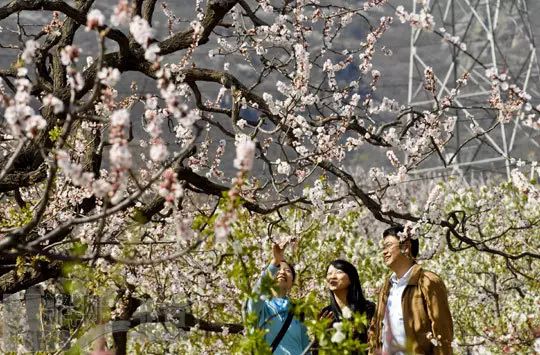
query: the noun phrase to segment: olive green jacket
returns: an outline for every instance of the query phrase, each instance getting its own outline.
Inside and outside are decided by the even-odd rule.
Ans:
[[[402,307],[408,353],[421,354],[452,354],[453,324],[449,307],[446,287],[440,277],[434,273],[422,269],[419,265],[414,264],[410,278],[402,296]],[[382,332],[386,306],[391,285],[390,278],[388,276],[378,298],[377,309],[371,324],[369,335],[370,353],[377,353],[382,347]],[[436,347],[428,337],[429,332],[439,341]]]

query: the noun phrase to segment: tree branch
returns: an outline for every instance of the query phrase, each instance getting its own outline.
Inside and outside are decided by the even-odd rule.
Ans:
[[[146,0],[143,2],[142,9],[142,17],[147,20],[150,25],[152,22],[152,18],[157,0]]]
[[[26,289],[32,286],[52,278],[59,277],[61,273],[62,261],[56,261],[49,262],[43,261],[37,261],[34,267],[25,269],[22,275],[19,274],[17,269],[12,270],[0,277],[0,298],[2,298],[15,293]]]
[[[31,11],[42,10],[57,11],[62,13],[72,19],[80,25],[85,26],[86,24],[86,13],[82,12],[63,1],[57,0],[15,0],[0,8],[0,20],[1,20],[15,13],[22,11]],[[106,26],[102,26],[98,28],[100,31],[107,30],[106,37],[111,39],[117,42],[122,50],[122,48],[129,48],[129,41],[122,31],[110,28]]]
[[[203,28],[204,28],[198,42],[200,44],[205,44],[208,40],[211,33],[217,25],[239,0],[211,0],[208,5],[202,22]],[[194,32],[192,28],[183,32],[178,33],[163,41],[159,44],[160,50],[160,54],[163,55],[169,54],[188,47],[192,45],[194,38],[193,39]]]
[[[154,312],[141,312],[134,314],[130,321],[130,327],[136,327],[142,324],[171,322],[181,329],[188,331],[195,327],[200,330],[212,332],[223,332],[225,328],[228,328],[228,332],[234,334],[242,332],[244,328],[243,325],[235,323],[216,323],[210,322],[196,318],[193,314],[188,312],[183,308],[172,309],[168,307],[166,308],[162,308]]]

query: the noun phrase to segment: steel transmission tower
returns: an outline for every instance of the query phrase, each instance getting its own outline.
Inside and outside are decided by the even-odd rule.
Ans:
[[[535,98],[540,98],[540,69],[530,16],[538,16],[529,12],[526,0],[432,0],[427,2],[436,23],[433,33],[412,28],[410,41],[408,92],[408,104],[415,106],[431,107],[435,101],[423,90],[424,69],[428,66],[433,67],[437,80],[440,98],[450,93],[459,77],[465,72],[469,72],[471,76],[466,87],[454,102],[459,106],[468,108],[448,112],[458,117],[453,139],[444,154],[450,156],[457,152],[456,158],[448,165],[435,157],[415,172],[419,173],[434,172],[440,173],[457,172],[466,176],[480,172],[493,172],[507,174],[516,160],[533,161],[540,159],[540,136],[538,132],[522,124],[519,119],[506,124],[502,123],[479,140],[475,139],[458,151],[458,147],[474,134],[475,127],[486,129],[497,123],[496,111],[479,108],[487,106],[491,84],[490,79],[485,75],[486,69],[495,68],[498,73],[506,73],[511,77],[509,81],[521,87]],[[417,13],[421,10],[417,0],[412,0],[412,13]],[[454,40],[458,45],[450,44],[447,36],[460,37]],[[465,43],[466,49],[460,48],[459,43]]]

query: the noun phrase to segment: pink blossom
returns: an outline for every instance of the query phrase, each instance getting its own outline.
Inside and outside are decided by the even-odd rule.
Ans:
[[[524,174],[517,169],[513,169],[511,172],[511,180],[514,186],[520,191],[525,194],[527,194],[531,188],[532,186],[528,180],[524,175]]]
[[[104,16],[99,9],[93,9],[88,12],[87,17],[87,21],[85,31],[90,31],[97,28],[101,26],[103,26],[105,20]]]
[[[42,101],[44,106],[49,106],[53,108],[53,113],[57,114],[63,111],[64,109],[64,105],[62,101],[58,98],[52,95],[53,94],[49,94],[44,97]]]
[[[27,71],[25,68],[19,68],[17,73],[18,77],[15,81],[15,85],[17,90],[13,100],[8,101],[9,104],[5,110],[4,115],[5,120],[9,126],[14,136],[20,137],[25,136],[29,138],[35,137],[38,133],[38,132],[46,127],[46,122],[41,115],[36,115],[34,109],[29,105],[30,101],[30,91],[32,88],[30,81],[24,77]]]
[[[45,119],[40,115],[32,115],[26,120],[24,128],[26,132],[26,136],[29,138],[34,138],[40,130],[44,129],[47,125]]]
[[[279,107],[277,107],[276,103],[275,103],[271,94],[265,92],[264,94],[263,92],[263,98],[272,114],[275,115],[279,114]]]
[[[162,176],[162,181],[159,188],[159,195],[165,198],[165,203],[171,208],[176,200],[183,196],[183,189],[181,185],[180,186],[177,179],[177,175],[174,170],[170,169],[165,170]]]
[[[207,175],[209,177],[213,176],[218,177],[222,177],[226,174],[225,173],[219,169],[219,167],[221,163],[221,159],[225,152],[226,142],[223,138],[219,143],[218,147],[216,148],[216,152],[213,160],[210,167],[210,170]]]
[[[25,118],[33,114],[34,110],[30,107],[26,105],[19,105],[15,104],[7,107],[4,113],[5,118],[7,123],[11,126],[12,130],[15,135],[19,135],[22,129],[22,123]]]
[[[131,16],[131,8],[127,0],[119,0],[119,1],[116,7],[115,7],[110,19],[112,24],[115,26],[126,25],[128,24]]]
[[[132,164],[132,158],[127,143],[124,130],[130,126],[129,112],[125,109],[121,109],[112,113],[111,118],[111,124],[109,134],[109,139],[113,144],[110,150],[110,156],[111,164],[117,169],[123,171],[129,169]]]
[[[408,12],[404,10],[404,7],[400,5],[396,9],[396,14],[402,23],[409,22],[411,25],[413,27],[429,31],[431,31],[435,25],[433,16],[430,14],[426,8],[422,8],[418,14]]]
[[[81,49],[76,46],[68,45],[66,47],[62,48],[61,53],[61,63],[65,66],[67,66],[76,62],[77,62],[82,51]]]
[[[283,248],[290,243],[292,244],[296,242],[296,236],[289,234],[283,234],[274,238],[274,242],[280,246],[282,248]]]
[[[359,67],[362,73],[367,73],[372,67],[372,61],[375,49],[375,45],[377,42],[388,29],[393,20],[393,17],[382,17],[379,22],[379,26],[373,30],[366,37],[366,42],[361,43],[365,50],[358,56],[362,61]]]
[[[297,67],[296,74],[293,80],[295,89],[296,88],[302,93],[306,93],[307,91],[308,80],[310,75],[311,64],[309,60],[309,52],[305,50],[304,46],[298,42],[294,47],[295,58],[297,63],[296,66]]]
[[[28,83],[29,84],[24,85],[29,87],[31,86],[30,82],[26,79],[22,77],[25,77],[28,73],[28,69],[25,67],[21,67],[17,69],[17,77],[21,78],[19,79],[18,80],[18,84],[24,83]],[[22,81],[25,80],[27,81]]]
[[[270,13],[274,10],[273,9],[272,5],[270,5],[269,0],[259,0],[259,4],[264,12],[269,13]]]
[[[125,109],[121,109],[112,113],[111,118],[111,125],[116,126],[129,126],[130,122],[129,112]]]
[[[325,189],[323,182],[319,179],[320,180],[316,180],[313,187],[306,187],[303,192],[304,196],[306,196],[317,209],[322,210],[324,209],[324,197],[326,196]]]
[[[78,91],[82,90],[84,86],[84,80],[80,72],[78,72],[73,68],[68,68],[67,72],[68,74],[68,85],[75,90]]]

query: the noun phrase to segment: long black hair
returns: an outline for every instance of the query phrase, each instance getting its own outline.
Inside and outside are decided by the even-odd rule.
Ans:
[[[344,272],[348,275],[350,282],[347,293],[347,302],[351,311],[361,313],[367,313],[367,303],[363,293],[357,269],[350,262],[340,259],[336,259],[329,264]],[[341,310],[336,302],[335,297],[332,291],[330,291],[331,306],[335,315],[339,314],[341,317]]]

